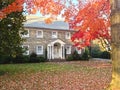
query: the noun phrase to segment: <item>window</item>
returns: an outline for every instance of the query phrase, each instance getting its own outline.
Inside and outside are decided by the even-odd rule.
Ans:
[[[71,54],[71,46],[66,46],[66,54]]]
[[[43,31],[41,30],[37,31],[36,30],[36,34],[37,38],[43,38]]]
[[[22,47],[25,52],[24,51],[23,55],[29,55],[29,45],[23,45]]]
[[[77,50],[78,54],[81,54],[82,52],[82,50],[77,48],[76,47],[76,52]]]
[[[71,33],[70,32],[66,32],[65,37],[66,39],[70,39],[71,37]]]
[[[23,37],[29,37],[29,30],[27,29],[24,34],[24,35],[21,36]]]
[[[39,54],[43,54],[43,46],[39,45],[41,46],[37,46],[36,49],[36,53]]]
[[[119,10],[120,8],[120,0],[116,0],[116,6]]]
[[[52,38],[57,38],[57,32],[52,32]]]

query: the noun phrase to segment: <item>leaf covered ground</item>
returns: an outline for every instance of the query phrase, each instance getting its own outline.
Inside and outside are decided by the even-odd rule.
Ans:
[[[0,90],[105,90],[105,89],[109,84],[111,80],[112,67],[110,62],[102,61],[74,61],[70,62],[50,62],[35,64],[14,64],[4,65],[0,65]]]

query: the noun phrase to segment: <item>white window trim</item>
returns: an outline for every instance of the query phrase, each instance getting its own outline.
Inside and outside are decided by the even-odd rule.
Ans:
[[[58,38],[58,32],[56,31],[52,31],[52,38]],[[56,34],[56,36],[53,35],[53,32],[57,33]]]
[[[28,32],[26,35],[22,35],[22,37],[29,37],[29,29],[26,29],[27,33]]]
[[[71,46],[70,45],[68,46],[66,46],[66,54],[71,54]],[[70,50],[68,52],[67,47],[69,47]]]
[[[41,55],[43,54],[43,46],[41,45],[37,45],[36,48],[36,54]],[[38,52],[38,47],[41,46],[42,47],[42,51],[40,52]]]
[[[43,38],[43,30],[37,30],[36,33],[36,37],[39,38]],[[41,31],[42,35],[38,35],[38,32]]]
[[[65,34],[65,38],[68,39],[72,38],[71,37],[71,33],[70,32],[66,32]],[[69,33],[69,37],[68,35]]]
[[[29,55],[29,46],[30,45],[22,45],[22,49],[23,48],[26,46],[28,47],[28,50],[25,50],[27,51],[22,54],[24,55]]]
[[[77,53],[80,54],[82,53],[82,49],[80,49],[76,48]]]

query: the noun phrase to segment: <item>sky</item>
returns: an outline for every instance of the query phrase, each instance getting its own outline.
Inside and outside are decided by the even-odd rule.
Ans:
[[[42,15],[39,11],[35,14],[32,15],[40,16],[41,18]],[[72,0],[73,3],[76,4],[78,3],[78,0]],[[24,6],[24,11],[25,9],[26,4],[22,5]],[[82,0],[83,3],[88,0]],[[29,14],[25,12],[24,15],[28,15]],[[70,6],[70,4],[68,3],[65,5]],[[58,18],[61,18],[61,16],[58,16]]]

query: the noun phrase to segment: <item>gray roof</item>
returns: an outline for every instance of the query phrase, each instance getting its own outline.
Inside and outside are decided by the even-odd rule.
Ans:
[[[24,24],[25,27],[31,27],[44,28],[56,29],[61,30],[59,29],[64,30],[69,30],[69,26],[68,23],[67,23],[62,20],[53,21],[51,24],[46,24],[44,21],[45,18],[44,17],[32,16],[27,16],[27,20]]]

